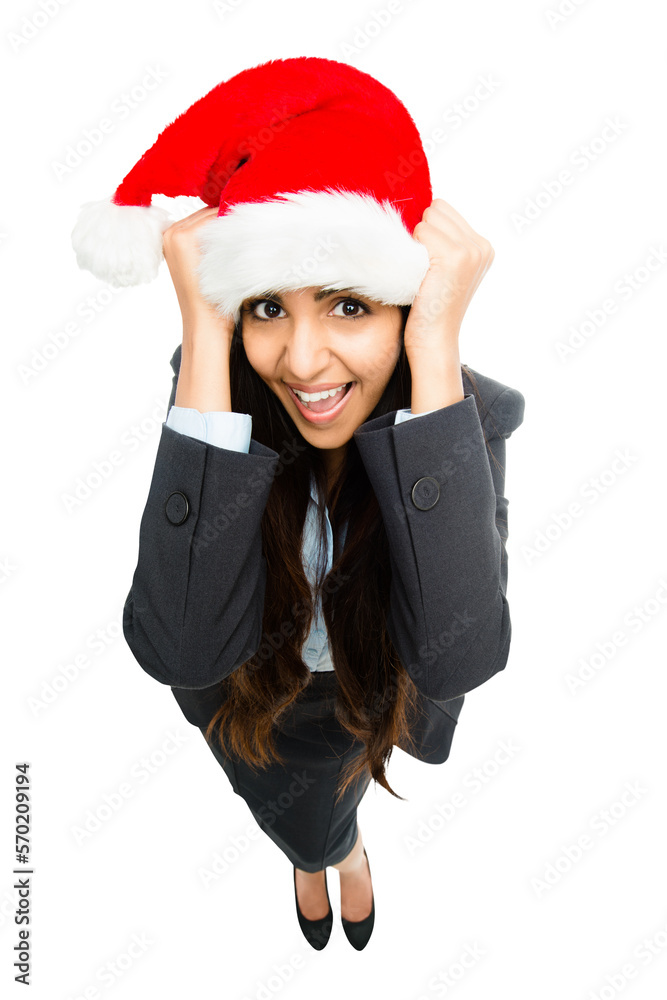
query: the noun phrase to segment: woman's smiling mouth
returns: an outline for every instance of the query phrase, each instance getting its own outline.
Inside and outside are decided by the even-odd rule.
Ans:
[[[294,389],[286,383],[289,392],[296,405],[300,415],[313,424],[323,424],[335,419],[344,408],[357,383],[353,381],[345,384],[345,388],[338,391],[334,395],[330,395],[331,390],[326,392],[326,397],[322,392],[320,399],[307,401],[302,400]]]

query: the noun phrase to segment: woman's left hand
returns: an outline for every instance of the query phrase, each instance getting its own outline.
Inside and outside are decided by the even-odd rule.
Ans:
[[[445,200],[437,198],[427,207],[413,232],[414,237],[425,246],[429,254],[430,265],[410,310],[404,333],[404,345],[409,360],[430,357],[433,361],[444,352],[458,351],[458,338],[462,320],[473,295],[491,264],[495,254],[490,242],[475,232],[460,214]]]

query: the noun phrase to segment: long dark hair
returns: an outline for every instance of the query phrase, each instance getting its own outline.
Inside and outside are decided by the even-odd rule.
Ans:
[[[274,727],[313,677],[301,654],[315,608],[315,596],[319,591],[336,678],[336,718],[344,729],[365,745],[365,751],[354,755],[338,789],[339,798],[350,783],[367,773],[397,798],[384,773],[395,744],[415,746],[410,731],[418,717],[417,692],[388,635],[385,623],[390,591],[391,572],[388,543],[381,512],[354,439],[350,440],[336,481],[328,487],[323,452],[305,440],[278,398],[251,366],[245,354],[240,320],[235,329],[230,356],[231,410],[252,414],[252,438],[281,455],[261,523],[262,545],[267,568],[262,641],[256,654],[220,682],[221,704],[205,731],[209,741],[216,730],[224,753],[241,757],[252,767],[267,766],[273,759],[283,763],[274,741]],[[326,538],[324,503],[318,504],[319,545],[314,594],[306,577],[301,558],[302,537],[309,496],[311,470],[320,498],[325,497],[334,539],[332,567],[325,576],[322,540]],[[402,342],[400,355],[383,394],[367,420],[411,405],[411,373]],[[340,530],[347,520],[347,534],[342,552]],[[404,330],[410,307],[405,305],[402,309]],[[474,379],[464,364],[460,366],[474,384]]]

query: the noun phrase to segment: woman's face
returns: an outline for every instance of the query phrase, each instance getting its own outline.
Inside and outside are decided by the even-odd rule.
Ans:
[[[277,396],[306,440],[317,447],[340,454],[354,432],[374,410],[393,372],[401,351],[403,319],[401,307],[382,304],[353,292],[335,291],[313,287],[245,300],[241,309],[243,343],[249,363]],[[345,388],[319,402],[301,403],[290,386],[312,393],[341,385]]]

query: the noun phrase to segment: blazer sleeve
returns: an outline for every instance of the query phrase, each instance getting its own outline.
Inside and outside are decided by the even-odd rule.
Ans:
[[[366,422],[353,435],[379,504],[388,538],[392,573],[387,629],[403,663],[419,691],[432,701],[446,702],[476,688],[505,667],[509,653],[511,626],[507,595],[508,500],[505,496],[505,441],[523,420],[525,399],[517,390],[471,370],[482,398],[478,399],[469,380],[464,376],[464,399],[403,423],[395,423],[393,412]]]
[[[137,662],[154,679],[172,687],[200,689],[217,683],[257,652],[261,639],[267,565],[261,547],[261,521],[280,456],[274,451],[251,439],[248,452],[225,448],[177,431],[164,422],[162,426],[148,498],[140,521],[138,559],[123,611],[123,634]],[[174,373],[168,411],[174,403],[180,366],[180,344],[170,360]]]

